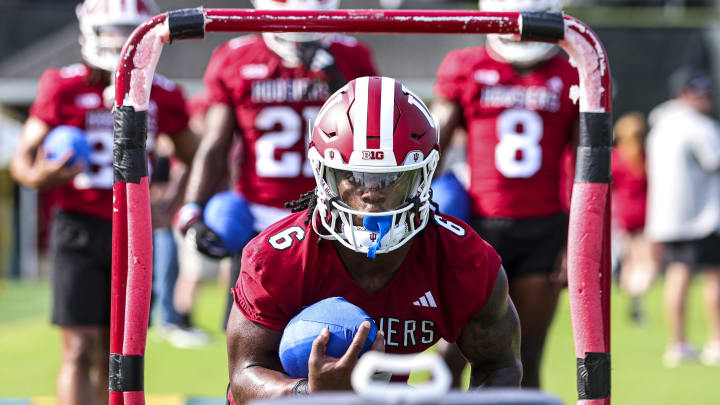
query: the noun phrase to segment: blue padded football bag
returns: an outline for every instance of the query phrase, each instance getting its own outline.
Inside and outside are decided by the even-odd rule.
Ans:
[[[378,330],[372,318],[360,308],[339,297],[330,297],[305,308],[291,320],[285,328],[281,340],[279,349],[281,362],[286,372],[293,378],[308,378],[308,361],[314,339],[318,337],[325,327],[329,328],[330,336],[326,354],[333,357],[340,358],[346,352],[352,341],[355,334],[362,323],[366,321],[372,322],[370,332],[361,352],[365,353],[372,345]]]
[[[249,209],[247,202],[242,196],[231,191],[225,191],[214,195],[207,203],[204,210],[204,220],[206,225],[221,237],[227,250],[231,253],[235,253],[240,252],[247,242],[253,237],[254,233],[253,227],[254,219]]]
[[[73,126],[61,125],[50,131],[43,142],[43,147],[46,153],[46,157],[51,160],[55,160],[60,158],[69,153],[73,153],[71,157],[66,165],[72,166],[78,161],[84,164],[85,170],[89,170],[90,160],[90,146],[82,129]]]

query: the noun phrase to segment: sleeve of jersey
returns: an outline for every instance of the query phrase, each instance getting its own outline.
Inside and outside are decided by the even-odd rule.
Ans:
[[[57,70],[52,69],[44,72],[39,81],[37,96],[29,111],[30,115],[39,119],[51,126],[57,126],[61,124],[60,109],[59,103],[60,99],[60,92],[59,79]]]
[[[483,307],[491,295],[494,289],[501,265],[501,259],[499,255],[491,245],[483,240],[482,242],[486,259],[484,269],[487,275],[486,281],[484,298],[475,309],[478,310]]]
[[[446,317],[453,320],[448,324],[447,336],[442,336],[450,342],[455,342],[461,333],[469,318],[483,307],[493,292],[501,264],[501,259],[493,247],[478,236],[469,226],[465,225],[466,233],[464,237],[455,239],[452,250],[445,249],[445,254],[452,255],[451,262],[456,263],[449,271],[445,273],[448,281],[444,288],[444,295],[449,300],[445,303],[453,309]]]
[[[215,50],[212,55],[203,78],[203,81],[207,95],[209,104],[220,103],[231,105],[232,101],[231,91],[227,86],[223,77],[223,72],[226,66],[227,45],[223,45]]]
[[[457,269],[457,276],[458,288],[462,289],[462,296],[467,297],[464,306],[470,310],[469,315],[481,309],[485,304],[491,295],[494,288],[501,264],[501,259],[493,247],[473,232],[471,232],[468,239],[462,248],[463,252],[474,252],[472,255],[465,258],[466,264],[462,269]]]
[[[158,126],[159,132],[171,135],[175,134],[187,128],[189,119],[186,106],[185,98],[182,90],[178,85],[171,91],[163,91],[162,102],[158,106]]]
[[[370,76],[377,76],[379,75],[374,59],[371,48],[367,44],[360,43],[358,47],[360,51],[359,53],[361,57],[360,61],[359,68],[361,74],[357,77]]]
[[[288,267],[282,265],[282,260],[273,259],[272,253],[276,253],[260,243],[250,243],[243,251],[240,276],[232,292],[236,306],[247,319],[274,330],[282,330],[292,317],[293,309],[299,307],[300,298],[298,290],[290,287],[302,284],[300,280],[295,280],[301,272],[288,271]]]
[[[434,88],[435,96],[457,101],[461,96],[464,85],[464,81],[461,72],[462,64],[458,53],[454,52],[450,52],[443,60],[438,69],[436,76],[436,82]]]

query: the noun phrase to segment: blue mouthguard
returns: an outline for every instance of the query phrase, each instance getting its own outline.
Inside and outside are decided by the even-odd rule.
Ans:
[[[368,249],[367,257],[373,259],[376,257],[376,250],[380,247],[381,241],[391,228],[392,216],[365,216],[363,220],[363,226],[369,231],[378,233],[378,236],[373,245]]]

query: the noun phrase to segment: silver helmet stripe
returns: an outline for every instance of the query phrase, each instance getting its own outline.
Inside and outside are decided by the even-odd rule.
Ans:
[[[393,150],[394,145],[393,142],[395,102],[395,79],[384,77],[382,78],[381,93],[380,118],[380,149]]]
[[[354,127],[353,135],[354,141],[353,146],[355,151],[362,151],[367,149],[367,130],[368,108],[369,77],[364,77],[356,79],[354,93],[355,100],[353,104],[354,114],[353,121]]]

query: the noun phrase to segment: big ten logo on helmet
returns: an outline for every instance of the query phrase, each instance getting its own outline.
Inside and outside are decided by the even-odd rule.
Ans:
[[[434,322],[430,320],[418,320],[410,319],[406,320],[394,318],[380,318],[376,320],[379,330],[383,331],[386,337],[386,346],[401,347],[411,347],[419,345],[432,345],[436,340],[436,326]]]
[[[253,81],[251,89],[251,98],[253,103],[284,103],[306,101],[324,102],[330,95],[328,83],[306,78],[288,78],[286,79],[272,79]]]
[[[371,150],[369,151],[367,150],[362,152],[362,159],[365,160],[383,160],[384,158],[384,152],[382,151],[375,151]]]

